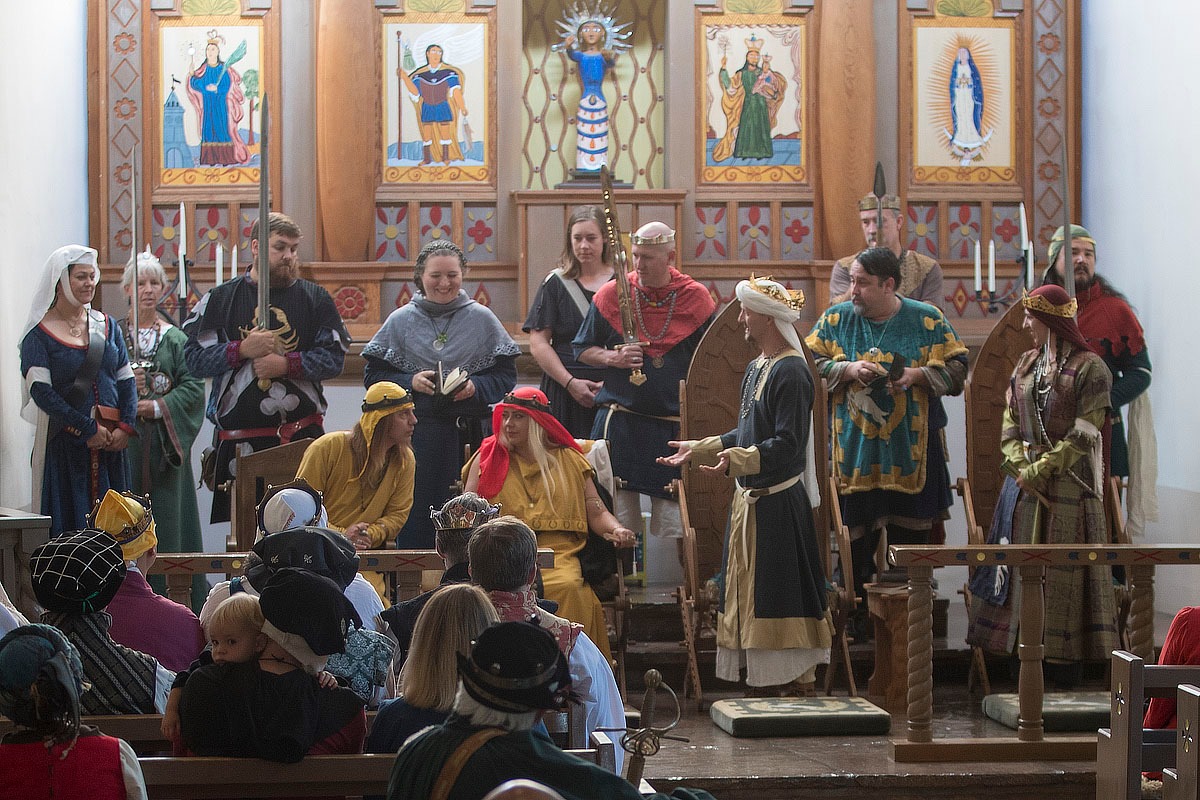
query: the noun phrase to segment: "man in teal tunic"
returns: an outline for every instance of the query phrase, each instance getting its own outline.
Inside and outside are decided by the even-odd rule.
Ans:
[[[874,573],[872,557],[883,527],[887,527],[889,544],[927,544],[933,520],[943,518],[952,501],[940,432],[947,418],[937,397],[960,394],[967,371],[967,349],[938,308],[900,296],[895,292],[901,280],[899,259],[890,249],[879,247],[860,252],[850,268],[851,299],[825,310],[807,339],[820,374],[828,383],[833,414],[833,469],[839,485],[844,523],[850,527],[856,585],[860,587]]]

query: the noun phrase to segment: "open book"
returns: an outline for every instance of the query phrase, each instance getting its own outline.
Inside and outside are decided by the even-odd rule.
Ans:
[[[437,374],[437,393],[441,395],[452,396],[458,392],[465,384],[470,375],[459,367],[454,368],[449,373],[443,372],[442,363],[438,361]]]

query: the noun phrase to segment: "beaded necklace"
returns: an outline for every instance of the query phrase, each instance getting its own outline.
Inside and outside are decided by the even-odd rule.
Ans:
[[[662,301],[655,301],[645,294],[640,287],[634,286],[638,298],[634,305],[635,314],[639,327],[649,342],[653,343],[664,338],[669,329],[675,308],[678,290],[672,289]],[[643,318],[642,307],[643,302],[653,308],[660,308],[666,304],[668,308],[665,323],[657,336],[652,336],[647,328]]]
[[[752,368],[755,372],[744,382],[740,406],[740,414],[742,418],[748,417],[760,384],[765,376],[771,363],[776,357],[790,346],[786,343],[766,357],[756,359]]]

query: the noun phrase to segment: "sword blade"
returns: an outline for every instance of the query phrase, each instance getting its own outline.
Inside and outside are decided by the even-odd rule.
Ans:
[[[260,106],[260,173],[257,270],[258,274],[258,297],[257,320],[259,329],[270,329],[270,320],[269,295],[270,291],[269,236],[270,199],[269,178],[269,113],[267,96],[264,92]]]

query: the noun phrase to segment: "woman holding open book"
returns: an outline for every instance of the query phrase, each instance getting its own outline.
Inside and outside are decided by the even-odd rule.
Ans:
[[[1024,297],[1025,327],[1036,346],[1023,354],[1012,374],[1002,429],[1002,470],[1008,474],[994,513],[989,543],[1099,545],[1109,540],[1104,508],[1104,473],[1102,435],[1110,404],[1111,374],[1101,358],[1089,348],[1075,321],[1076,301],[1060,287],[1046,284]],[[1117,641],[1111,568],[1103,566],[1047,568],[1045,584],[1045,656],[1047,676],[1061,688],[1069,688],[1079,681],[1084,661],[1105,661]],[[974,602],[968,642],[1011,655],[1020,622],[1013,601],[1017,594],[1009,568],[977,568],[971,586]]]
[[[484,436],[491,433],[487,410],[515,385],[518,348],[491,310],[471,299],[462,288],[466,260],[461,248],[447,240],[432,240],[418,254],[413,275],[418,292],[411,302],[393,312],[362,352],[366,362],[364,380],[367,388],[380,381],[394,382],[412,393],[419,422],[411,439],[417,465],[412,503],[416,513],[411,514],[395,540],[400,549],[429,549],[434,547],[434,530],[426,508],[438,508],[453,495],[463,462],[464,444],[476,449]]]

